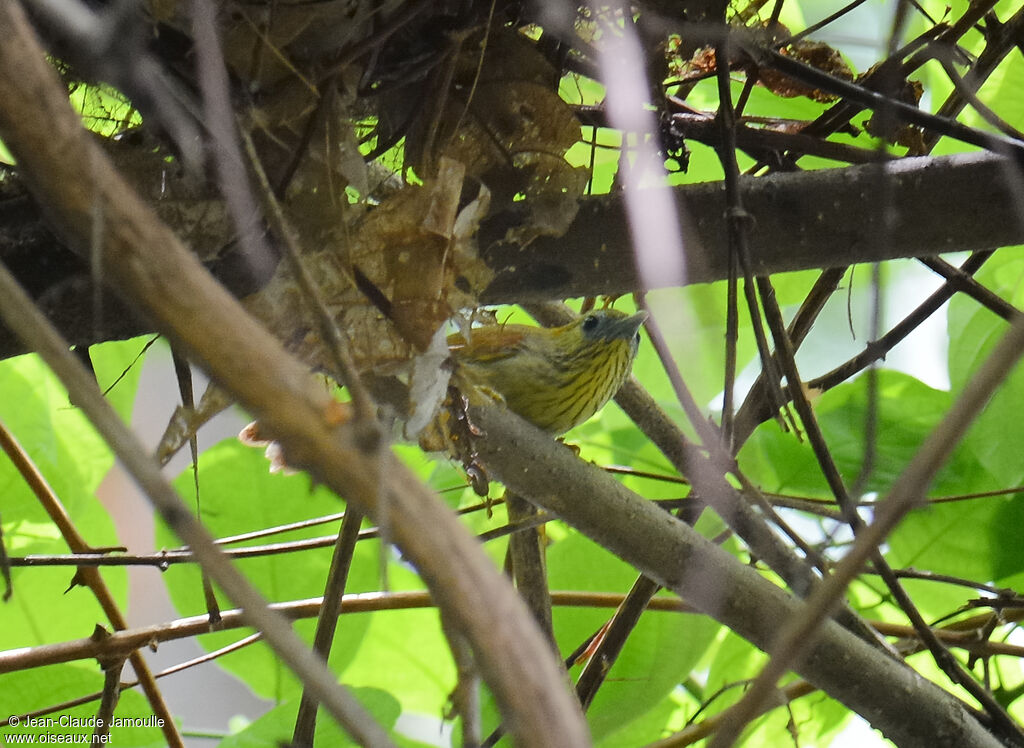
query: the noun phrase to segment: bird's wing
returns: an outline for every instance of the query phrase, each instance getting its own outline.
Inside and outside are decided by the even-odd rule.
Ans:
[[[521,325],[494,325],[471,330],[469,343],[461,334],[454,334],[448,337],[449,348],[457,359],[480,362],[494,361],[509,357],[519,350],[529,327]]]

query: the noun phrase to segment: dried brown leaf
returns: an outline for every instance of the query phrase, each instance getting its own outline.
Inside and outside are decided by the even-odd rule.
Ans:
[[[452,163],[445,168],[446,179],[430,181],[421,186],[409,185],[350,223],[340,220],[340,213],[332,226],[323,220],[319,234],[305,237],[307,245],[322,248],[303,257],[341,331],[345,334],[357,368],[382,373],[406,369],[416,353],[426,350],[437,331],[457,309],[476,306],[476,293],[488,284],[493,274],[478,256],[473,238],[480,219],[488,211],[486,191],[452,216],[462,190],[461,167]],[[277,336],[314,367],[330,370],[330,358],[325,353],[307,304],[283,266],[264,290],[246,300],[248,307],[271,327]],[[359,288],[355,280],[357,272],[373,293]]]
[[[782,54],[789,56],[842,80],[853,81],[855,76],[852,70],[846,63],[839,51],[824,43],[807,40],[801,40],[780,50]],[[788,98],[803,96],[822,102],[834,101],[837,97],[833,94],[820,90],[774,70],[762,68],[758,70],[758,82],[777,95]]]
[[[410,133],[407,149],[415,164],[435,163],[444,156],[465,164],[467,174],[478,178],[490,189],[497,210],[505,209],[518,199],[530,214],[518,233],[521,241],[543,234],[558,235],[570,225],[586,183],[586,175],[565,161],[565,153],[580,139],[580,123],[552,85],[558,76],[528,38],[514,32],[495,31],[485,43],[466,43],[457,61],[453,85],[445,94],[446,108],[436,120],[437,132],[428,131],[434,121],[420,120]],[[423,153],[433,143],[437,153]]]

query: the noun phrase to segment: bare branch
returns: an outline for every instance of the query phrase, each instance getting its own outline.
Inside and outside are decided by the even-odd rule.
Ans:
[[[750,235],[750,258],[753,274],[759,275],[964,251],[996,249],[1024,242],[1024,229],[1017,217],[1018,199],[1010,185],[1016,164],[998,156],[977,153],[931,158],[917,158],[839,169],[740,178],[740,191],[754,227]],[[499,273],[482,298],[487,302],[536,301],[590,295],[631,293],[639,288],[632,260],[631,238],[621,197],[602,196],[585,199],[572,229],[562,238],[541,237],[525,248],[499,243],[504,227],[493,223],[483,242],[487,263]],[[726,279],[728,264],[727,238],[721,227],[726,208],[724,185],[718,182],[675,188],[676,206],[684,221],[686,261],[683,276],[659,276],[659,288]],[[874,194],[880,177],[890,180],[892,200],[883,213],[866,196]],[[875,240],[882,222],[886,222],[887,242],[880,246]]]
[[[0,136],[16,155],[27,182],[72,246],[87,247],[96,210],[104,215],[103,260],[110,283],[148,313],[154,323],[187,349],[193,358],[258,417],[268,433],[282,443],[290,464],[308,468],[316,478],[353,501],[392,531],[392,538],[417,568],[451,621],[461,626],[513,732],[526,744],[559,746],[588,744],[587,732],[581,711],[565,685],[550,649],[509,583],[497,571],[456,517],[389,452],[368,454],[361,430],[344,425],[351,414],[327,395],[310,374],[211,277],[114,170],[106,157],[83,130],[16,5],[0,5],[0,24],[9,30],[0,54]],[[201,540],[205,533],[172,499],[157,471],[148,487],[151,498],[164,497],[175,526],[189,528],[191,547],[233,599],[241,599],[268,639],[279,647],[294,637],[265,612],[263,601],[249,594],[242,578]],[[288,652],[287,662],[303,669],[307,685],[320,681],[316,696],[339,718],[348,711],[338,699],[335,679],[313,654],[303,649]],[[139,474],[153,467],[149,460],[137,466]],[[56,361],[60,346],[54,344],[51,360]]]
[[[63,504],[13,435],[0,422],[0,447],[7,455],[49,515],[73,554],[95,552],[80,533],[67,512]],[[161,727],[169,746],[183,746],[181,735],[145,658],[137,651],[130,653],[130,661],[153,711],[162,721]],[[74,579],[89,588],[115,630],[127,629],[127,621],[98,569],[79,566]]]
[[[550,438],[515,416],[491,404],[471,408],[471,416],[487,436],[476,444],[479,456],[494,477],[548,511],[553,512],[663,586],[766,651],[774,643],[779,622],[798,616],[806,606],[673,517],[630,491],[603,472],[577,459],[570,450],[552,448]],[[975,718],[968,707],[906,666],[851,634],[830,619],[824,622],[814,640],[802,640],[808,654],[795,671],[867,719],[897,744],[956,744],[997,747],[1000,743]],[[901,710],[892,710],[891,694],[901,693]],[[501,448],[514,443],[515,450]]]
[[[772,646],[772,658],[744,698],[745,709],[737,710],[736,721],[717,735],[715,745],[728,745],[774,690],[776,682],[790,666],[799,667],[797,660],[807,649],[806,644],[824,622],[835,604],[841,599],[848,585],[908,511],[923,498],[933,478],[984,405],[1024,352],[1024,323],[1018,321],[1013,324],[979,371],[968,383],[964,391],[945,418],[925,442],[891,489],[887,498],[877,511],[875,520],[858,535],[853,548],[837,567],[833,575],[815,590],[801,614],[791,619]],[[1019,738],[1017,726],[1008,720],[1001,726],[1004,739],[1015,740]]]

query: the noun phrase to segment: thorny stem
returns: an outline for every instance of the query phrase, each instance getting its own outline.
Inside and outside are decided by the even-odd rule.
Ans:
[[[13,435],[0,422],[0,447],[7,454],[27,485],[47,512],[73,554],[88,553],[94,550],[85,540],[72,521],[65,508],[44,477]],[[137,650],[130,653],[129,660],[154,713],[162,722],[161,730],[168,745],[181,748],[184,744],[175,722],[145,658]],[[127,621],[98,570],[78,565],[75,577],[76,581],[87,586],[95,597],[115,630],[126,630]]]

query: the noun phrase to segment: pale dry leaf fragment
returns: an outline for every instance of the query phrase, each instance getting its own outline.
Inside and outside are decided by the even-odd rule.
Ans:
[[[477,197],[463,208],[458,214],[454,223],[452,236],[456,241],[455,245],[458,249],[460,256],[468,260],[473,260],[486,267],[483,263],[479,263],[475,246],[472,244],[472,240],[478,230],[480,223],[487,214],[490,206],[490,192],[486,185],[481,184]]]
[[[451,87],[437,95],[446,104],[440,117],[415,123],[408,136],[407,152],[413,165],[433,164],[445,156],[465,164],[466,174],[477,178],[489,188],[496,210],[522,209],[525,217],[513,241],[528,241],[539,235],[559,235],[572,222],[587,179],[565,159],[566,152],[580,140],[580,125],[570,107],[561,99],[553,85],[558,76],[533,42],[518,32],[493,30],[485,39],[463,42]],[[436,152],[423,152],[435,144]]]
[[[208,385],[195,409],[178,406],[175,410],[156,449],[155,456],[161,466],[166,465],[171,459],[196,433],[200,427],[234,403],[233,398],[222,388],[211,382]]]
[[[268,438],[262,433],[258,420],[245,425],[238,435],[239,442],[248,447],[265,447],[264,454],[269,463],[269,470],[270,474],[281,472],[286,475],[291,475],[297,472],[287,465],[282,445],[278,442]]]
[[[465,175],[465,165],[458,161],[445,157],[440,160],[437,176],[430,191],[430,203],[422,224],[423,230],[449,239],[453,237],[456,217]]]
[[[441,325],[435,333],[427,350],[414,358],[410,380],[410,414],[405,427],[406,439],[415,440],[426,426],[431,423],[437,414],[446,396],[449,382],[452,372],[445,326]]]

